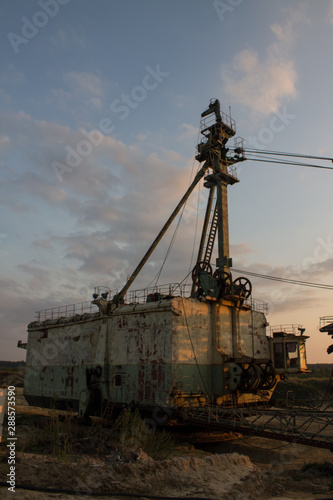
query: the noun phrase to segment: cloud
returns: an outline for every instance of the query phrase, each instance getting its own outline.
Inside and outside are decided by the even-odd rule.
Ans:
[[[298,35],[298,27],[300,26],[311,25],[307,11],[308,6],[304,3],[303,5],[299,5],[297,9],[290,7],[283,8],[282,11],[285,15],[285,21],[282,23],[275,23],[270,25],[271,31],[276,35],[277,39],[276,43],[271,45],[268,50],[274,50],[277,52],[281,52],[282,50],[286,50],[291,47],[296,40]]]
[[[89,95],[96,97],[104,97],[104,92],[102,84],[100,77],[97,76],[91,73],[83,72],[73,72],[64,73],[63,80],[68,83],[75,92],[79,92],[80,94]]]
[[[333,0],[329,0],[328,8],[328,12],[326,18],[326,22],[331,25],[333,25]]]
[[[67,91],[63,89],[50,89],[50,90],[47,97],[46,98],[46,103],[55,105],[60,110],[64,111],[68,110],[68,103],[69,103],[72,96],[71,92]]]
[[[11,99],[12,101],[10,94],[9,94],[2,89],[0,87],[0,102],[7,104],[11,103]]]
[[[245,49],[237,54],[232,65],[223,65],[221,71],[222,79],[226,93],[234,100],[249,107],[253,111],[260,114],[267,115],[277,111],[286,98],[295,98],[298,94],[296,88],[297,75],[293,61],[273,55],[268,55],[264,61],[260,61],[257,52],[252,49]]]
[[[78,26],[77,25],[75,29],[69,22],[65,29],[59,28],[51,33],[48,37],[50,44],[54,46],[58,49],[67,49],[70,47],[78,47],[85,50],[86,46],[84,36],[77,30]]]
[[[62,78],[66,85],[62,88],[50,88],[45,98],[46,103],[56,106],[59,110],[68,112],[72,115],[77,117],[78,121],[80,122],[78,115],[86,114],[94,110],[100,110],[102,107],[102,99],[104,96],[104,85],[100,77],[91,73],[85,72],[76,72],[72,71],[64,74]],[[82,107],[82,102],[85,102],[85,108]]]
[[[25,74],[18,70],[14,65],[10,64],[8,64],[5,70],[0,73],[0,85],[20,85],[26,82],[26,78]]]
[[[37,248],[41,248],[49,250],[53,248],[53,247],[49,239],[45,238],[38,238],[32,242],[32,245]]]
[[[10,144],[10,139],[8,135],[4,135],[0,136],[0,148],[3,148]]]
[[[232,255],[237,256],[243,255],[247,255],[254,252],[254,251],[249,243],[240,243],[238,244],[231,244],[230,247],[230,251]]]
[[[25,74],[20,71],[12,64],[7,64],[6,66],[2,66],[2,70],[0,73],[0,102],[6,105],[6,106],[12,102],[12,98],[10,92],[14,90],[14,88],[19,86],[25,83],[26,79]]]
[[[76,276],[74,278],[70,268],[64,269],[62,278],[65,285],[60,285],[56,282],[54,272],[44,271],[38,267],[28,266],[23,266],[21,270],[22,274],[18,280],[4,276],[0,278],[0,297],[1,309],[0,313],[1,327],[1,359],[21,360],[25,358],[25,351],[17,348],[17,344],[18,340],[26,340],[27,336],[26,332],[28,324],[35,320],[35,313],[36,311],[58,306],[76,301],[72,297],[78,297],[78,286],[76,285],[75,290],[71,289],[70,279],[74,279],[77,284],[80,279]],[[89,289],[81,287],[82,296],[89,300]],[[28,277],[27,281],[23,280],[23,275],[27,273]]]
[[[284,23],[275,23],[269,26],[275,38],[267,48],[264,56],[260,56],[253,48],[247,48],[237,53],[231,63],[222,65],[221,74],[224,90],[233,100],[246,106],[256,114],[267,115],[276,112],[285,101],[297,98],[298,92],[296,85],[298,77],[294,61],[288,55],[297,36],[299,25],[309,24],[305,14],[306,5],[301,9],[297,10],[290,8],[286,10],[286,19]]]
[[[35,234],[31,235],[29,248],[38,248],[38,255],[43,261],[43,271],[47,264],[52,267],[52,275],[56,275],[54,288],[59,290],[59,283],[70,285],[70,280],[61,274],[61,268],[69,265],[76,268],[87,283],[94,285],[99,282],[117,282],[116,286],[121,286],[143,255],[189,186],[189,178],[191,159],[186,159],[174,151],[165,149],[160,153],[145,154],[137,145],[123,143],[110,136],[103,136],[100,145],[91,148],[89,156],[82,157],[79,165],[65,173],[61,184],[52,167],[54,160],[66,164],[67,151],[77,151],[80,141],[87,141],[88,132],[83,129],[73,131],[57,124],[37,120],[22,112],[6,115],[6,132],[10,140],[7,159],[12,168],[2,168],[1,196],[0,203],[12,208],[11,217],[21,225],[22,218],[16,218],[13,209],[20,205],[25,216],[34,218]],[[30,260],[28,251],[26,261],[18,268],[25,282],[34,280],[34,290],[41,275]],[[168,247],[161,245],[161,253],[155,252],[150,269],[154,272],[164,257]],[[69,229],[66,237],[61,236],[60,228],[64,222]],[[9,159],[14,152],[21,159],[13,164]],[[43,228],[50,216],[47,232]],[[184,264],[187,271],[186,259],[179,259]],[[16,193],[15,199],[7,193]],[[76,281],[81,286],[83,278]],[[62,255],[62,260],[55,257]],[[14,231],[15,223],[11,223]]]
[[[198,137],[198,127],[193,126],[192,124],[184,123],[178,127],[179,137],[178,135],[178,140],[181,141],[189,139],[197,139]]]
[[[28,275],[28,279],[27,284],[31,291],[36,290],[40,291],[42,290],[46,290],[50,288],[51,280],[50,273],[46,270],[39,267],[25,264],[19,264],[18,267],[22,272]]]
[[[194,96],[190,94],[184,95],[179,94],[179,95],[174,96],[170,93],[172,98],[175,103],[176,106],[180,108],[188,107],[186,108],[188,108],[194,105],[195,105],[195,100]]]
[[[102,107],[102,100],[100,98],[96,97],[92,97],[90,100],[90,101],[93,105],[95,107],[99,109]]]
[[[319,288],[277,281],[268,277],[276,277],[290,280],[307,282],[310,286],[316,283],[328,284],[329,285],[333,283],[333,258],[329,258],[302,269],[297,266],[273,266],[259,262],[255,262],[251,264],[247,264],[244,258],[239,264],[239,257],[234,263],[234,267],[243,269],[239,273],[233,272],[233,276],[242,274],[252,282],[253,290],[252,294],[255,299],[262,299],[269,304],[270,313],[273,317],[271,322],[275,323],[284,314],[299,316],[306,316],[310,314],[311,310],[316,311],[320,308],[323,308],[326,303],[328,308],[332,291]],[[255,277],[247,274],[246,272],[257,273],[267,277]],[[285,316],[284,323],[288,323],[288,316]],[[293,322],[298,321],[293,318]]]

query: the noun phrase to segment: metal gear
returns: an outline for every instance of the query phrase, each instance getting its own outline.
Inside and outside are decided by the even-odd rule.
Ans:
[[[212,275],[212,268],[210,264],[210,263],[202,261],[196,264],[192,271],[192,278],[195,284],[196,283],[197,285],[198,282],[199,271],[203,271],[211,275]]]
[[[235,279],[233,283],[237,291],[235,295],[239,294],[241,298],[246,299],[251,295],[252,289],[252,285],[250,281],[246,278],[244,277],[240,277]]]

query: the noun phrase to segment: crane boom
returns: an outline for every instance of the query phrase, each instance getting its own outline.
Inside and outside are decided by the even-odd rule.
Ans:
[[[202,179],[210,165],[206,162],[197,173],[193,181],[188,189],[157,236],[136,268],[132,274],[129,278],[126,284],[118,294],[113,297],[113,302],[118,303],[122,302],[126,293],[145,264],[164,235],[179,212],[200,180]]]

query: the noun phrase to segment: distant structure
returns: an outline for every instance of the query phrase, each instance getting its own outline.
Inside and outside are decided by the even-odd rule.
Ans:
[[[326,316],[320,318],[320,323],[321,327],[320,328],[320,332],[325,332],[329,335],[331,335],[332,340],[333,338],[333,316]],[[333,352],[333,344],[327,348],[327,353],[329,354]]]

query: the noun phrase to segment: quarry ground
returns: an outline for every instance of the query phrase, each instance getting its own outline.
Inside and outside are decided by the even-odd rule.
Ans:
[[[66,436],[62,429],[57,428],[56,421],[49,410],[29,407],[25,401],[21,389],[17,389],[16,424],[15,475],[16,490],[14,494],[4,486],[0,487],[0,497],[6,500],[16,495],[21,499],[56,499],[94,498],[93,493],[113,492],[112,498],[119,499],[136,493],[141,498],[157,496],[180,498],[204,498],[232,500],[261,499],[333,499],[333,454],[328,450],[254,437],[245,436],[217,443],[202,444],[195,447],[182,441],[174,446],[168,459],[154,460],[140,448],[130,447],[123,442],[114,440],[108,431],[97,426],[95,431],[80,432],[74,447],[69,442],[66,449]],[[9,450],[7,446],[7,425],[5,421],[2,443],[0,447],[0,481],[7,481]],[[51,432],[57,432],[57,438],[63,442],[61,447],[47,450],[43,443]],[[18,488],[19,485],[42,488],[51,488],[68,491],[51,493]],[[51,426],[45,426],[45,422],[52,422]],[[36,435],[36,427],[41,430]]]

